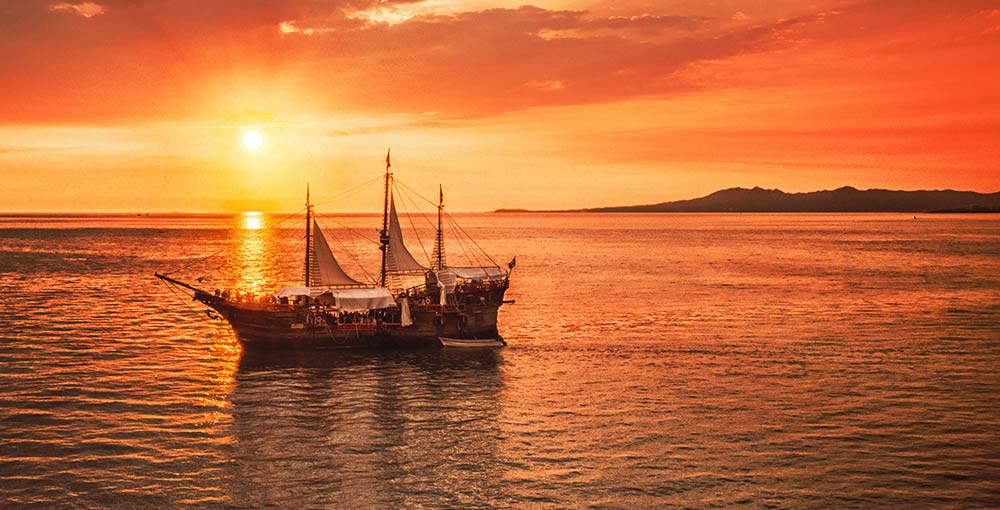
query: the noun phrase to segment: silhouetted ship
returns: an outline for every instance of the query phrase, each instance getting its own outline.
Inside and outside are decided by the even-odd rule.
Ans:
[[[497,318],[515,261],[511,260],[506,271],[496,264],[470,267],[450,267],[446,261],[442,228],[443,192],[439,196],[435,245],[429,266],[419,263],[405,246],[395,204],[393,178],[387,153],[382,226],[380,237],[381,265],[378,285],[366,285],[348,275],[335,258],[323,232],[314,218],[307,188],[305,268],[303,285],[283,287],[264,299],[248,299],[226,291],[208,291],[159,273],[154,275],[166,282],[194,291],[194,299],[217,311],[233,328],[239,341],[244,345],[362,347],[410,347],[440,345],[441,339],[493,340],[503,344],[497,328]],[[423,283],[407,287],[404,282],[421,278]]]

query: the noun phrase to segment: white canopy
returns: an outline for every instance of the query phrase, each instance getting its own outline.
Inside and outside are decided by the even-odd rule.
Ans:
[[[342,289],[332,289],[328,290],[319,296],[319,300],[328,296],[334,298],[335,302],[335,306],[339,309],[360,310],[380,309],[394,307],[397,305],[391,293],[388,289],[380,287],[374,288]]]
[[[295,286],[288,286],[282,288],[273,294],[276,298],[291,297],[300,297],[302,296],[315,297],[327,290],[327,287],[317,287]]]
[[[444,306],[447,302],[446,295],[453,294],[458,283],[458,279],[473,280],[487,280],[503,278],[506,274],[498,267],[494,266],[490,267],[448,267],[434,271],[440,290],[439,303]]]
[[[279,290],[273,295],[279,298],[286,297],[307,296],[321,300],[331,299],[338,309],[359,310],[366,310],[388,308],[397,306],[389,289],[379,287],[373,288],[342,288],[290,286]]]
[[[438,272],[445,278],[443,273],[450,272],[457,278],[482,280],[489,279],[499,279],[505,277],[506,273],[498,266],[488,266],[484,267],[448,267]]]

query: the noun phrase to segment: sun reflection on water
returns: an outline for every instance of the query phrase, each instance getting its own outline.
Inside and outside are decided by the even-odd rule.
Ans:
[[[266,216],[259,212],[243,212],[238,219],[239,228],[233,231],[234,250],[232,279],[235,291],[250,297],[259,297],[271,291],[276,282],[277,255],[272,232],[268,229]]]
[[[258,230],[262,229],[264,225],[263,222],[262,213],[254,211],[242,213],[242,225],[244,230]]]

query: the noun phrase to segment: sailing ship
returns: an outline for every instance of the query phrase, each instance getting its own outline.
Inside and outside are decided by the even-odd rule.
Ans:
[[[305,217],[305,260],[302,285],[286,286],[261,299],[248,299],[226,291],[208,291],[161,273],[155,273],[156,277],[172,285],[193,291],[193,299],[209,307],[228,322],[243,346],[404,347],[441,346],[441,338],[478,340],[489,339],[503,343],[497,327],[498,310],[505,302],[504,297],[516,259],[512,259],[506,270],[496,264],[476,266],[452,266],[447,263],[442,225],[443,194],[440,190],[437,208],[437,229],[433,252],[428,265],[421,264],[406,247],[396,207],[390,160],[387,152],[382,223],[379,238],[381,265],[377,284],[367,285],[353,278],[341,267],[314,215],[307,185]],[[418,280],[422,276],[422,283],[406,287],[399,282]]]

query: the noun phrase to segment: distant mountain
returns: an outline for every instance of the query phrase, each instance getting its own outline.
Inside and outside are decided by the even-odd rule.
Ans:
[[[587,212],[1000,212],[1000,192],[986,194],[967,191],[942,190],[924,191],[898,191],[878,189],[862,190],[847,186],[836,189],[802,193],[787,193],[777,189],[751,188],[733,188],[721,190],[700,198],[647,205],[624,206],[582,209]]]

